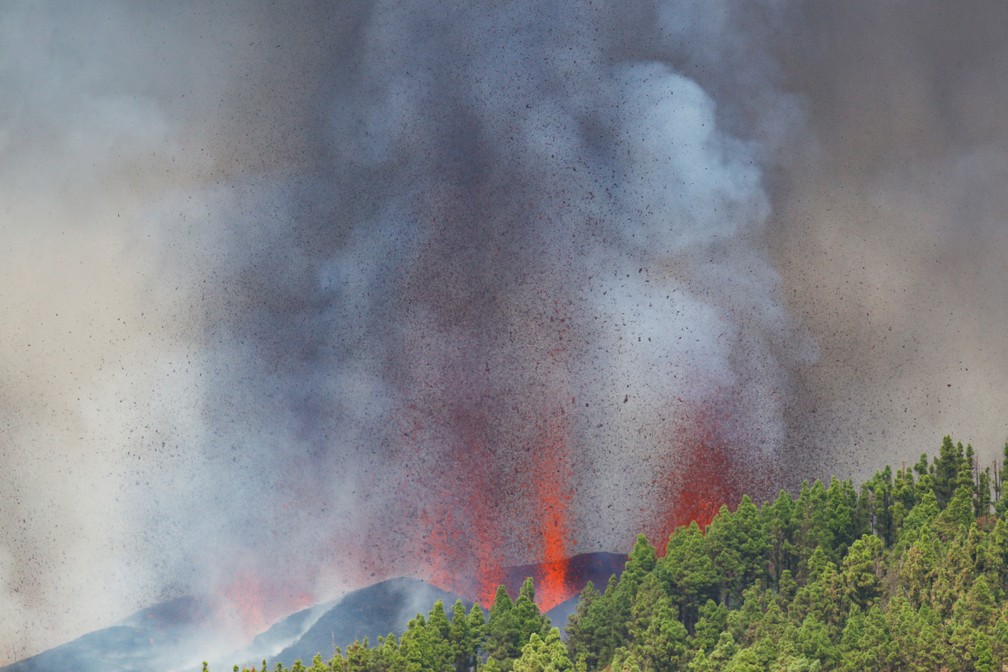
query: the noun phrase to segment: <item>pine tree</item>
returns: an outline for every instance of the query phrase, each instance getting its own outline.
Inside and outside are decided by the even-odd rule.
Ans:
[[[772,504],[764,505],[760,512],[769,545],[768,554],[768,573],[773,585],[778,586],[781,574],[785,570],[794,571],[797,567],[798,556],[795,552],[794,539],[795,526],[794,521],[795,504],[790,495],[782,489]]]
[[[708,653],[712,652],[718,641],[722,632],[726,630],[729,610],[723,605],[716,603],[712,600],[708,600],[699,610],[699,618],[696,624],[693,640],[693,647]]]
[[[990,512],[992,503],[991,488],[991,478],[989,467],[978,473],[974,497],[975,517],[980,518],[988,516]]]
[[[827,523],[833,551],[832,557],[839,559],[855,539],[869,531],[866,526],[857,525],[855,514],[857,503],[857,495],[850,480],[841,481],[834,477],[831,481],[826,495],[827,517]]]
[[[997,472],[995,480],[997,484],[996,489],[998,495],[995,507],[995,512],[999,517],[1003,517],[1008,511],[1008,494],[1005,489],[1005,482],[1008,481],[1008,440],[1003,446],[1003,455],[1001,469]]]
[[[846,603],[866,609],[873,605],[881,595],[882,561],[883,541],[877,536],[866,534],[852,544],[841,565],[841,577]]]
[[[601,624],[598,623],[598,610],[594,608],[594,604],[601,596],[590,580],[582,591],[575,611],[569,618],[566,630],[568,649],[573,660],[583,662],[586,668],[594,670],[598,667],[601,648],[599,634]]]
[[[518,656],[523,644],[514,615],[514,603],[504,586],[497,587],[497,592],[487,620],[487,656],[500,664],[502,669],[509,670],[511,661]]]
[[[950,436],[945,436],[941,445],[939,455],[932,465],[933,487],[939,508],[944,509],[948,503],[959,484],[960,475],[965,465],[962,443],[954,444]]]
[[[741,603],[743,590],[759,576],[763,576],[766,570],[770,545],[756,507],[748,496],[744,496],[734,514],[724,506],[707,528],[707,547],[720,584],[720,601],[727,606],[730,595],[736,603]]]
[[[474,645],[477,655],[484,649],[486,638],[486,618],[483,610],[477,602],[471,608],[467,618],[469,630],[473,639]]]
[[[566,648],[560,638],[559,629],[551,628],[543,637],[537,632],[531,634],[528,643],[523,646],[520,657],[514,661],[513,672],[573,672],[573,666],[568,656]]]
[[[719,579],[707,549],[707,539],[695,521],[688,527],[679,528],[669,538],[665,556],[656,563],[656,572],[665,590],[677,602],[678,618],[691,633],[699,616],[699,607],[709,599],[716,599],[718,595]]]

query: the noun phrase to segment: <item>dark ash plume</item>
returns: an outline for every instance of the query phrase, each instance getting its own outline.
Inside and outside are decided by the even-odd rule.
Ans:
[[[1,379],[0,657],[17,659],[168,596],[209,592],[223,597],[235,628],[254,629],[291,606],[396,573],[494,575],[500,564],[536,561],[563,552],[627,548],[637,530],[666,532],[691,468],[715,480],[719,471],[694,459],[713,454],[726,473],[714,499],[745,489],[761,493],[805,476],[858,474],[921,453],[951,430],[989,459],[1003,439],[1006,255],[1003,145],[1008,49],[1001,6],[975,2],[947,17],[940,3],[814,7],[800,3],[641,3],[614,9],[510,1],[475,10],[449,2],[390,3],[149,9],[118,1],[75,11],[60,4],[14,3],[0,8],[0,242],[4,243]]]

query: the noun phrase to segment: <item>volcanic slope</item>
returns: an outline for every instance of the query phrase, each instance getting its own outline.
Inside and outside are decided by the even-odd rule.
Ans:
[[[379,636],[402,633],[417,613],[426,613],[438,599],[449,609],[460,598],[468,609],[474,601],[414,578],[399,577],[385,580],[349,593],[333,601],[319,603],[281,619],[242,648],[227,648],[223,654],[216,642],[220,626],[220,605],[211,597],[181,597],[144,609],[115,625],[83,635],[77,639],[5,667],[0,672],[53,672],[70,668],[79,672],[148,672],[152,670],[197,669],[203,659],[209,660],[213,669],[229,669],[235,663],[257,664],[263,659],[291,666],[295,660],[310,661],[317,652],[328,658],[336,646],[343,648],[366,637],[373,645]],[[546,613],[562,629],[577,602],[577,595],[588,581],[603,588],[611,575],[620,573],[627,556],[615,553],[585,553],[564,560],[564,600]],[[538,583],[555,568],[540,563],[505,568],[503,584],[515,597],[524,578],[531,577]]]

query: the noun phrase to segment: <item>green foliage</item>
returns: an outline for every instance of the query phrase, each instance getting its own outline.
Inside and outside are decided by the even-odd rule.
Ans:
[[[866,608],[874,604],[881,595],[883,541],[879,537],[866,534],[856,541],[850,548],[842,563],[841,580],[843,587],[843,596],[848,606],[856,605],[862,608]]]
[[[601,641],[604,637],[604,628],[601,622],[600,607],[596,605],[601,596],[595,588],[593,583],[589,581],[582,591],[575,613],[570,616],[567,626],[567,644],[570,656],[574,660],[584,664],[586,669],[594,669],[598,666],[601,647]]]
[[[744,496],[737,510],[733,513],[723,506],[706,531],[708,553],[711,558],[719,586],[719,596],[721,604],[728,604],[730,599],[736,604],[741,602],[744,588],[763,575],[767,569],[770,544],[757,509],[748,496]]]
[[[719,578],[707,549],[707,539],[694,521],[689,527],[682,528],[670,536],[667,546],[666,555],[656,563],[656,571],[665,590],[678,606],[678,619],[692,632],[699,616],[699,607],[708,600],[718,598]]]
[[[490,609],[487,620],[486,635],[486,653],[489,658],[498,662],[503,670],[510,670],[510,662],[519,654],[522,644],[513,603],[504,586],[499,586],[494,602]]]
[[[769,545],[768,552],[768,575],[771,580],[771,585],[779,585],[781,574],[786,571],[793,573],[797,569],[798,557],[797,548],[794,542],[795,536],[795,502],[788,493],[781,491],[773,502],[763,506],[760,512]]]
[[[721,633],[726,630],[729,610],[724,606],[709,600],[700,608],[700,617],[697,622],[693,639],[693,648],[709,652],[713,650],[720,638]]]
[[[569,658],[566,646],[562,643],[558,628],[551,628],[543,638],[537,631],[531,634],[528,642],[522,649],[520,658],[515,661],[513,667],[514,672],[572,672],[573,666]]]

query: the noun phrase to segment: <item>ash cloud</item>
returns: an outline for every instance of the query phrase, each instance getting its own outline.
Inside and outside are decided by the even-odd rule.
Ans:
[[[298,534],[299,546],[272,554],[270,562],[300,567],[304,552],[331,557],[335,566],[318,565],[318,582],[339,582],[359,564],[378,574],[427,570],[446,549],[466,536],[487,535],[502,563],[524,563],[541,551],[536,468],[565,484],[572,503],[564,508],[572,551],[622,546],[650,517],[638,501],[667,497],[669,455],[679,449],[676,430],[692,414],[725,397],[729,441],[756,460],[777,461],[792,366],[814,358],[814,346],[779,302],[779,282],[762,239],[770,209],[760,163],[780,139],[767,120],[747,135],[726,130],[748,119],[799,116],[792,98],[763,91],[758,111],[742,95],[717,100],[688,71],[690,65],[718,71],[746,51],[752,78],[771,69],[754,36],[726,38],[745,17],[641,6],[630,12],[509,3],[478,11],[429,2],[421,6],[375,5],[361,22],[351,59],[334,63],[319,96],[316,133],[328,152],[316,171],[266,192],[286,203],[233,229],[232,257],[214,269],[214,286],[234,288],[207,328],[208,348],[221,366],[210,423],[233,450],[210,458],[249,476],[251,487],[229,495],[230,515],[280,535]],[[692,28],[725,45],[699,53],[676,39]],[[297,502],[285,517],[274,511],[287,489]],[[450,559],[475,572],[484,558]],[[248,536],[244,555],[252,555],[260,540]]]
[[[0,10],[0,138],[5,264],[2,373],[3,509],[0,554],[0,658],[18,659],[168,596],[207,592],[223,596],[238,627],[256,628],[286,608],[394,574],[432,572],[450,535],[489,536],[501,563],[522,563],[542,557],[535,469],[562,484],[571,551],[622,549],[652,523],[645,503],[664,503],[693,417],[712,413],[748,488],[769,490],[803,476],[858,474],[929,449],[942,433],[963,431],[989,457],[1002,440],[1005,309],[997,301],[1005,280],[1003,121],[1005,43],[998,35],[999,10],[979,3],[953,18],[900,6],[815,9],[801,3],[635,3],[620,10],[501,2],[477,11],[445,2],[150,9],[109,1],[96,10],[19,3]],[[481,558],[452,558],[453,571],[479,571]],[[758,462],[785,467],[785,477],[744,468]]]
[[[203,449],[213,438],[201,418],[206,401],[205,371],[212,369],[205,352],[202,269],[217,262],[218,225],[203,230],[192,223],[241,191],[219,186],[311,159],[295,140],[280,143],[311,109],[299,88],[309,76],[293,69],[284,79],[283,100],[271,100],[268,83],[293,62],[310,66],[303,53],[276,55],[274,38],[291,45],[288,24],[263,7],[238,14],[221,9],[147,8],[112,1],[85,8],[58,3],[7,3],[0,11],[0,243],[4,249],[0,370],[0,512],[0,660],[12,661],[119,619],[134,609],[201,585],[175,558],[195,555],[199,517],[184,513],[200,487],[210,493],[230,487],[220,474],[208,478]],[[158,537],[148,520],[162,521],[172,534]],[[267,154],[259,141],[275,144]]]
[[[922,452],[936,452],[936,438],[948,433],[976,447],[981,468],[999,458],[1008,432],[1004,417],[1007,310],[1002,299],[1007,280],[1008,209],[1003,190],[1008,129],[1000,112],[1008,101],[1008,86],[1000,75],[1008,64],[1003,28],[1007,9],[995,3],[971,2],[952,10],[937,3],[876,5],[858,2],[839,8],[796,7],[791,17],[792,39],[775,46],[786,88],[801,92],[809,115],[807,129],[787,153],[771,188],[780,222],[770,230],[776,266],[782,274],[788,306],[814,333],[822,355],[816,364],[798,371],[799,402],[789,410],[792,443],[807,446],[825,472],[868,474],[882,461],[912,464]]]

